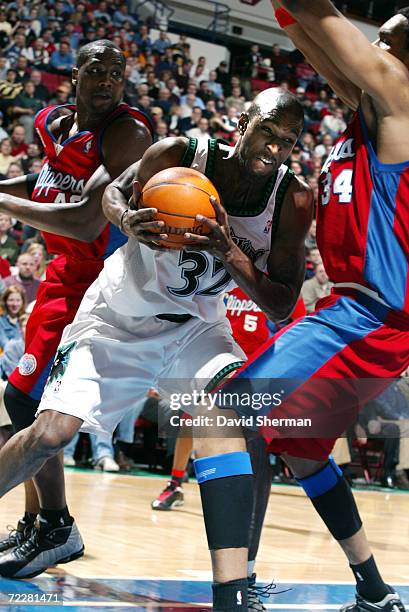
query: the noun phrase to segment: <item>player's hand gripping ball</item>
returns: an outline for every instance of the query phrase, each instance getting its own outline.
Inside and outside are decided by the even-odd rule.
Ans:
[[[168,235],[166,240],[159,239],[156,244],[163,247],[178,249],[182,249],[192,243],[183,234],[188,233],[206,236],[210,231],[207,225],[196,219],[196,215],[201,215],[212,220],[216,219],[215,210],[210,200],[211,195],[220,202],[218,193],[211,181],[204,175],[197,171],[190,168],[180,167],[174,167],[160,171],[149,180],[143,188],[138,204],[138,209],[153,208],[158,211],[152,216],[155,221],[161,221],[165,224],[158,233]]]

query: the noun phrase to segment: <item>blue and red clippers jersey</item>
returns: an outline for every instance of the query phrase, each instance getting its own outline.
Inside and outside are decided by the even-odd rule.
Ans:
[[[94,131],[85,131],[79,132],[59,144],[51,132],[50,127],[53,120],[59,116],[60,106],[54,106],[43,109],[38,113],[35,119],[35,127],[43,144],[46,156],[32,195],[32,199],[37,202],[66,204],[80,201],[85,185],[98,167],[103,163],[102,152],[102,141],[105,130],[117,117],[127,114],[143,123],[152,131],[149,121],[144,114],[126,104],[120,103],[106,119],[101,127]],[[60,236],[47,232],[43,232],[48,252],[56,254],[63,254],[81,260],[98,260],[105,259],[126,241],[126,237],[113,225],[109,222],[97,239],[90,243]],[[75,106],[68,105],[64,107],[76,112]]]
[[[409,242],[409,161],[398,164],[381,164],[369,139],[362,111],[358,111],[345,132],[337,141],[323,167],[320,179],[320,194],[317,221],[317,240],[326,270],[331,280],[336,283],[357,283],[377,292],[382,299],[393,309],[409,313],[408,268]]]

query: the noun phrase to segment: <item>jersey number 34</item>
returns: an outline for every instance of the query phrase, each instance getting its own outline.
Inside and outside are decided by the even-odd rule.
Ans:
[[[353,169],[343,169],[340,173],[334,180],[331,172],[327,172],[325,178],[321,184],[322,186],[321,203],[324,206],[329,204],[332,194],[338,197],[338,204],[347,204],[351,202],[353,190],[352,178],[353,174]]]

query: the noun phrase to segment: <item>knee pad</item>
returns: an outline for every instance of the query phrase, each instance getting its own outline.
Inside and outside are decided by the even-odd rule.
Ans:
[[[30,426],[34,422],[37,409],[40,403],[40,400],[35,400],[15,387],[8,381],[4,395],[4,400],[5,406],[13,425],[15,432],[17,432]]]
[[[200,488],[205,523],[209,548],[213,550],[229,548],[248,548],[248,536],[253,505],[253,473],[249,454],[245,452],[235,452],[195,460],[194,464],[196,475]]]
[[[350,487],[343,475],[342,471],[335,462],[331,456],[328,463],[316,473],[308,477],[296,481],[301,485],[317,511],[333,536],[337,540],[343,540],[353,536],[358,532],[362,525],[358,510]]]
[[[244,475],[252,475],[253,473],[249,452],[233,452],[224,454],[201,458],[194,461],[195,474],[199,485],[211,481],[228,477]]]

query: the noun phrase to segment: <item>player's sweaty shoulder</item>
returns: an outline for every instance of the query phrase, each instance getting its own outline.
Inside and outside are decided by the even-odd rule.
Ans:
[[[168,137],[154,144],[147,152],[146,156],[149,160],[149,162],[164,167],[162,168],[180,166],[186,153],[189,140],[185,137]]]
[[[107,127],[105,134],[104,140],[114,137],[121,139],[125,136],[130,134],[137,137],[151,136],[151,133],[146,125],[136,117],[130,114],[125,114],[125,113],[115,118]]]
[[[109,169],[111,176],[115,176],[121,173],[126,165],[136,160],[140,159],[152,143],[152,137],[148,128],[141,122],[128,114],[117,118],[109,124],[104,134],[102,147],[104,162]],[[124,148],[124,142],[128,145]]]
[[[310,210],[313,204],[313,193],[311,188],[306,181],[302,178],[298,176],[293,176],[287,190],[286,198],[292,200],[293,204],[296,209],[301,209]]]
[[[377,91],[373,94],[369,91],[367,92],[373,100],[379,117],[386,116],[406,114],[409,104],[409,69],[404,63],[388,53],[382,53],[377,49],[376,51],[380,59],[377,77],[379,84]]]
[[[136,175],[139,181],[143,184],[147,182],[154,174],[168,168],[181,166],[185,154],[188,146],[188,139],[183,137],[169,137],[155,143],[146,151],[140,163],[137,167]]]

